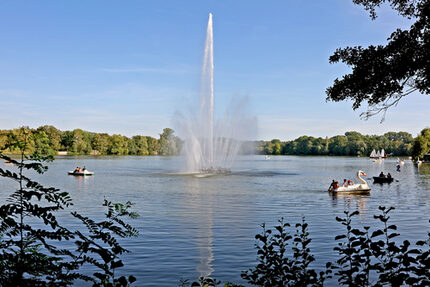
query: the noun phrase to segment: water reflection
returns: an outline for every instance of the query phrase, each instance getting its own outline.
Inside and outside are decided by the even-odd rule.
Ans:
[[[198,198],[198,200],[188,202],[189,206],[195,210],[191,214],[198,214],[198,217],[193,217],[193,223],[197,225],[195,231],[195,240],[199,255],[199,263],[196,268],[200,275],[201,276],[210,276],[214,270],[211,264],[214,260],[213,249],[213,228],[214,224],[213,217],[213,208],[212,204],[213,200],[213,194],[210,192],[205,192],[206,190],[201,187],[200,179],[188,177],[187,178],[188,191],[192,191]]]
[[[338,207],[340,203],[345,210],[357,210],[359,211],[359,215],[362,223],[366,222],[368,217],[367,215],[368,213],[367,200],[370,196],[370,192],[369,194],[363,194],[333,193],[329,195],[332,197],[332,204],[334,207]]]
[[[92,179],[92,177],[84,176],[70,176],[72,179],[77,181],[77,187],[78,191],[82,192],[86,190],[87,186]]]

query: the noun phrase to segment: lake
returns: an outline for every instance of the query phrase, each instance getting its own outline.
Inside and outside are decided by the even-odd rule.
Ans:
[[[136,286],[178,286],[180,278],[195,280],[201,275],[209,274],[219,280],[246,284],[240,277],[240,272],[256,265],[255,234],[261,232],[261,223],[265,222],[268,227],[273,227],[281,217],[291,224],[300,222],[303,215],[308,223],[312,240],[311,249],[317,260],[315,266],[320,267],[333,258],[334,236],[343,233],[342,225],[335,221],[335,216],[342,216],[344,210],[359,210],[361,214],[354,219],[357,225],[376,225],[372,215],[378,214],[378,205],[396,207],[391,213],[392,224],[396,224],[401,235],[400,240],[407,238],[412,241],[427,238],[430,215],[430,167],[422,165],[419,169],[406,159],[400,172],[396,172],[396,159],[386,159],[381,164],[365,158],[339,157],[272,156],[268,161],[264,156],[244,156],[239,158],[232,170],[232,174],[202,178],[178,174],[181,164],[181,157],[130,157],[59,157],[49,165],[48,173],[41,176],[31,173],[30,177],[46,185],[59,188],[70,193],[74,203],[70,210],[76,210],[85,216],[100,217],[104,211],[102,204],[104,198],[117,202],[131,201],[135,203],[134,210],[140,214],[140,218],[128,221],[141,232],[139,237],[123,240],[123,245],[132,252],[124,257],[125,266],[120,273],[135,275],[138,280]],[[367,179],[372,190],[369,195],[346,195],[332,196],[326,191],[332,179],[351,179],[356,182],[355,174],[359,170],[365,171],[369,179],[382,171],[391,173],[396,180],[392,184],[378,185]],[[91,177],[76,177],[67,175],[67,171],[84,165],[96,174]],[[14,187],[14,183],[1,178],[1,203]],[[73,228],[80,227],[64,212],[60,217],[64,223]],[[1,167],[14,168],[1,163]]]

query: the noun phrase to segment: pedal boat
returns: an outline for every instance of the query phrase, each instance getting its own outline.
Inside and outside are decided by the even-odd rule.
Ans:
[[[366,176],[366,175],[363,171],[359,170],[357,173],[357,178],[360,183],[346,186],[340,186],[334,190],[331,186],[328,191],[331,193],[344,194],[366,194],[370,193],[370,188],[367,183],[361,176]]]
[[[81,172],[70,171],[69,170],[68,175],[81,176],[90,176],[94,175],[94,172],[91,172],[86,170]]]

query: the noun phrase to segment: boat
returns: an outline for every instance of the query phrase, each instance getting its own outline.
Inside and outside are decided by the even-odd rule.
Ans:
[[[333,188],[331,185],[328,191],[332,193],[341,193],[360,194],[364,194],[369,193],[371,189],[369,187],[367,183],[361,176],[366,176],[366,175],[363,171],[359,170],[356,176],[358,180],[361,183],[345,186],[338,186],[337,188]]]
[[[424,164],[430,164],[430,153],[426,154],[425,154],[421,162]]]
[[[394,178],[390,177],[382,177],[376,176],[378,177],[373,177],[374,183],[389,183],[393,182]]]
[[[94,172],[89,171],[85,170],[83,171],[70,171],[69,170],[68,175],[81,176],[90,176],[94,175]]]
[[[372,159],[380,159],[387,158],[387,154],[386,154],[384,149],[382,149],[379,151],[380,150],[376,151],[374,150],[376,149],[373,149],[369,157]]]

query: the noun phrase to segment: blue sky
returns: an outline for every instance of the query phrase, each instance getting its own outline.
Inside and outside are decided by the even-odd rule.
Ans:
[[[423,128],[429,125],[430,102],[422,95],[409,95],[396,107],[390,110],[384,123],[380,124],[380,116],[366,121],[360,120],[359,115],[363,110],[352,111],[351,102],[335,103],[325,101],[325,90],[336,77],[340,77],[349,70],[344,64],[328,64],[328,57],[339,47],[385,43],[388,36],[397,28],[406,28],[411,24],[388,8],[381,8],[377,21],[372,21],[364,9],[347,0],[213,1],[47,1],[0,1],[0,129],[9,129],[24,125],[32,127],[49,124],[63,130],[79,128],[89,131],[114,133],[130,136],[138,134],[156,136],[166,127],[174,127],[175,111],[184,109],[184,103],[196,101],[199,90],[200,74],[208,15],[212,11],[214,23],[215,93],[216,113],[221,113],[232,97],[245,96],[249,98],[249,110],[258,120],[258,139],[293,139],[302,135],[330,137],[353,129],[365,134],[380,134],[390,131],[407,131],[415,135]]]

